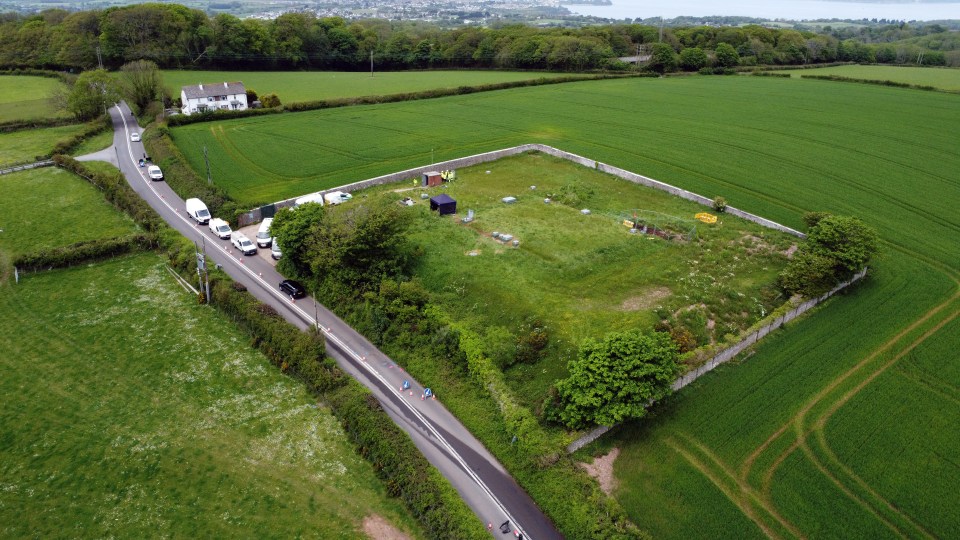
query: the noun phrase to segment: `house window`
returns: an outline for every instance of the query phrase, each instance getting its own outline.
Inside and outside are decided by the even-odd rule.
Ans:
[[[211,97],[208,97],[208,101],[210,102],[214,101],[214,99],[211,95]]]

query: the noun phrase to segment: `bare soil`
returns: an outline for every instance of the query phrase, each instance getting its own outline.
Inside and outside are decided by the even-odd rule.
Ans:
[[[371,540],[412,540],[410,536],[396,528],[382,517],[376,514],[372,514],[364,518],[363,525],[363,531]]]
[[[656,287],[645,291],[638,295],[628,298],[621,303],[620,311],[636,311],[652,307],[660,301],[669,296],[672,292],[668,287]]]
[[[620,452],[620,448],[613,448],[608,454],[594,458],[593,462],[589,464],[585,463],[578,464],[584,468],[591,477],[597,479],[603,492],[611,497],[613,491],[617,486],[617,481],[613,474],[613,464]]]

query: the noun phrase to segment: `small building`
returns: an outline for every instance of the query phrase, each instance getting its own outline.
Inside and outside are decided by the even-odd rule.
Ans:
[[[422,173],[422,186],[427,187],[432,187],[440,185],[443,181],[441,173],[436,171],[431,171]]]
[[[439,215],[447,215],[456,213],[456,201],[447,194],[441,194],[430,198],[430,209],[439,211]]]
[[[202,84],[182,87],[181,93],[182,113],[186,115],[197,113],[210,112],[218,110],[244,110],[248,108],[246,91],[242,82],[224,82],[213,84]]]

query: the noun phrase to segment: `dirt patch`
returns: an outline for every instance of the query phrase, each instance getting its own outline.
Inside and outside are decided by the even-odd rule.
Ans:
[[[630,297],[623,301],[620,307],[620,311],[636,311],[652,307],[672,293],[670,289],[666,287],[656,287],[645,291],[641,294]]]
[[[782,252],[788,259],[792,259],[794,254],[798,249],[798,245],[796,244],[792,244],[788,249]]]
[[[412,540],[411,537],[396,528],[381,516],[374,514],[364,518],[363,525],[363,531],[371,540]]]
[[[597,479],[603,492],[611,497],[613,491],[617,486],[617,482],[613,474],[613,464],[620,452],[619,448],[613,448],[608,454],[594,458],[593,462],[589,464],[585,463],[578,464],[584,468],[591,477]]]

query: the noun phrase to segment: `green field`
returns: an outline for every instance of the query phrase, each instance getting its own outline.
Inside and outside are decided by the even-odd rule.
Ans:
[[[283,103],[362,96],[395,94],[435,89],[560,77],[566,75],[562,73],[490,71],[437,71],[375,72],[372,78],[369,72],[247,72],[166,70],[162,73],[164,84],[174,97],[179,97],[181,86],[188,85],[240,81],[249,89],[255,90],[260,96],[275,92]]]
[[[49,155],[59,141],[69,138],[84,130],[85,126],[81,124],[67,126],[24,130],[12,132],[0,133],[0,168],[8,164],[34,161],[39,156]]]
[[[17,286],[9,281],[0,285],[0,330],[5,335],[0,388],[5,403],[0,410],[0,536],[7,538],[38,537],[267,537],[362,538],[361,521],[376,514],[410,533],[418,528],[397,500],[388,499],[370,466],[352,449],[337,421],[305,391],[301,384],[282,375],[227,318],[203,305],[176,283],[157,254],[141,254],[73,269],[30,275]]]
[[[917,67],[866,65],[845,65],[813,69],[793,70],[786,70],[794,77],[799,77],[803,75],[832,75],[860,79],[883,81],[887,80],[902,83],[924,86],[929,86],[943,90],[960,91],[960,69],[952,68]]]
[[[199,171],[202,157],[190,149],[209,145],[215,180],[244,201],[276,200],[405,168],[522,143],[541,142],[665,181],[708,196],[722,195],[735,206],[799,228],[804,211],[823,210],[859,216],[880,231],[884,250],[871,281],[773,336],[743,365],[726,367],[654,410],[655,421],[631,426],[604,442],[624,447],[616,471],[621,484],[617,496],[637,523],[659,537],[740,537],[766,534],[782,537],[958,536],[959,518],[960,495],[944,486],[957,485],[959,440],[952,437],[960,375],[948,361],[960,338],[957,326],[960,223],[955,207],[959,197],[960,96],[902,89],[807,80],[697,77],[577,83],[377,106],[359,107],[189,126],[173,130],[176,141]]]
[[[64,116],[70,115],[65,111],[57,110],[51,99],[55,91],[64,85],[58,79],[45,77],[4,75],[0,77],[0,122],[15,120],[33,119]]]
[[[787,300],[771,286],[788,259],[782,254],[798,239],[729,216],[710,226],[693,219],[703,206],[544,154],[526,154],[457,171],[457,180],[436,188],[410,190],[395,184],[360,192],[357,197],[380,192],[395,200],[408,195],[421,202],[409,210],[416,216],[410,239],[421,249],[413,272],[452,318],[485,338],[489,350],[495,350],[502,341],[514,342],[516,330],[531,316],[547,326],[551,344],[544,359],[535,365],[518,364],[506,373],[523,402],[535,408],[558,378],[566,377],[566,363],[584,338],[600,338],[608,332],[652,327],[659,319],[676,314],[673,326],[688,328],[701,345],[723,341],[726,334],[736,335]],[[454,216],[439,218],[418,195],[444,192],[457,200],[459,217],[474,209],[476,219],[465,225]],[[692,234],[690,241],[630,233],[623,222],[634,218],[659,223],[674,234]],[[491,237],[494,231],[512,234],[520,244],[515,248]],[[511,195],[519,198],[514,204],[503,204],[502,197]],[[581,208],[590,208],[591,215],[581,215]]]
[[[119,236],[135,232],[136,226],[130,219],[113,208],[96,188],[76,175],[55,167],[47,167],[0,176],[0,190],[3,194],[0,200],[0,250],[10,256],[63,246],[78,242]]]

